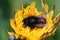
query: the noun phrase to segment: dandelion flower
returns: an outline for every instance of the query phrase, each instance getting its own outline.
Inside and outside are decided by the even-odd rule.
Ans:
[[[44,0],[41,0],[42,4],[42,9],[45,11],[39,12],[35,6],[35,2],[32,2],[29,6],[28,5],[25,9],[22,4],[22,10],[18,10],[15,14],[14,18],[12,19],[10,19],[10,23],[11,27],[14,31],[14,33],[10,32],[7,31],[8,34],[14,36],[18,39],[19,38],[21,40],[42,40],[49,36],[52,36],[50,35],[54,34],[54,31],[55,33],[57,26],[56,28],[57,25],[60,21],[60,13],[53,19],[52,19],[54,12],[55,8],[55,4],[49,13],[48,11],[48,7],[47,3],[44,2]]]

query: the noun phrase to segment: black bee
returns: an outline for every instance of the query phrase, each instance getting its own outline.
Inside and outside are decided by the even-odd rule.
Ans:
[[[44,15],[34,16],[30,16],[26,18],[23,20],[24,24],[25,25],[30,27],[31,28],[39,27],[40,28],[44,26],[45,26],[46,22],[46,20],[47,14],[42,14]]]

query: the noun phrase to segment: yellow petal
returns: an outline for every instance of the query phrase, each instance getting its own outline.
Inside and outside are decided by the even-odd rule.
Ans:
[[[35,16],[39,14],[38,10],[35,8],[35,2],[32,2],[31,5],[26,7],[26,9],[24,9],[24,11],[23,18],[27,18],[29,16]]]
[[[36,2],[32,2],[31,5],[31,7],[35,7]]]
[[[60,24],[60,13],[53,19],[53,23],[56,27],[59,22]]]
[[[15,15],[15,21],[17,25],[22,22],[23,18],[22,16],[23,16],[22,10],[18,10],[18,11]]]
[[[15,23],[13,19],[10,19],[10,24],[13,30],[16,32],[16,28],[17,28]]]
[[[44,2],[44,0],[41,0],[42,4],[42,8],[46,14],[47,12],[48,14],[48,7],[47,3]]]
[[[13,33],[6,31],[10,36],[14,36]]]

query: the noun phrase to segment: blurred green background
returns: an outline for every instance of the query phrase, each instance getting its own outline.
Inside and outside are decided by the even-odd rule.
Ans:
[[[24,4],[24,8],[25,7],[31,3],[31,2],[35,1],[36,3],[36,9],[37,7],[38,11],[42,11],[42,9],[41,0],[0,0],[0,40],[8,40],[8,36],[5,31],[7,30],[12,31],[11,27],[10,29],[9,19],[13,17],[14,10],[17,11],[20,9],[21,9],[22,2]],[[55,6],[56,4],[56,9],[53,17],[55,17],[60,11],[60,0],[44,0],[49,6],[49,12],[54,4]],[[48,38],[45,39],[48,40],[60,40],[60,24],[59,26],[58,24],[57,29],[54,36],[52,36]]]

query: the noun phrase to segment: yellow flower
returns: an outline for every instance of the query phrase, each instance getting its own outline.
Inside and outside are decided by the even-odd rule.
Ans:
[[[53,20],[52,17],[54,13],[55,7],[54,5],[52,9],[49,13],[48,10],[48,5],[43,1],[45,0],[41,0],[42,2],[42,9],[45,11],[39,12],[38,12],[37,8],[35,6],[35,2],[32,2],[31,5],[30,5],[25,8],[24,8],[22,4],[22,10],[18,10],[18,11],[15,15],[13,19],[10,19],[10,24],[12,28],[14,31],[14,33],[10,32],[7,31],[8,34],[14,36],[18,39],[19,38],[22,40],[42,40],[49,36],[52,36],[50,35],[54,34],[55,30],[56,32],[56,27],[57,25],[60,21],[60,12]]]

